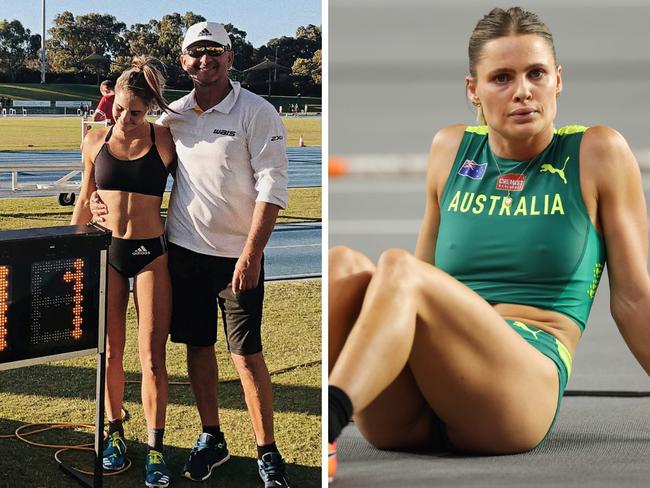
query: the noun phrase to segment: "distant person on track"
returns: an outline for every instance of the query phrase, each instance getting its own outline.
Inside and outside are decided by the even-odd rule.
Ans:
[[[261,329],[264,289],[263,251],[274,227],[279,210],[287,204],[287,175],[286,130],[273,105],[227,78],[234,59],[231,41],[222,23],[201,22],[189,27],[182,43],[181,65],[193,81],[194,91],[170,105],[177,113],[166,113],[157,121],[171,130],[178,155],[178,167],[171,196],[166,228],[169,241],[169,264],[173,287],[171,341],[187,344],[188,371],[203,429],[190,453],[181,474],[191,480],[206,480],[215,468],[231,457],[220,424],[217,396],[218,375],[215,354],[218,311],[222,312],[228,349],[241,380],[257,446],[259,474],[267,487],[289,487],[285,463],[277,448],[274,435],[271,380],[262,352]],[[113,204],[107,202],[92,210],[97,217],[117,211]]]
[[[132,68],[124,72],[117,81],[112,114],[116,123],[112,127],[92,130],[85,136],[82,154],[85,170],[80,194],[73,213],[72,224],[79,224],[91,221],[90,198],[100,198],[113,210],[101,223],[113,232],[109,252],[109,275],[107,340],[106,409],[108,420],[108,442],[103,454],[103,465],[105,470],[118,470],[124,468],[126,449],[122,419],[124,384],[123,358],[126,332],[126,312],[129,295],[129,277],[134,279],[133,289],[138,319],[138,346],[142,371],[142,399],[148,432],[148,446],[145,484],[150,487],[167,487],[171,476],[162,454],[168,391],[168,382],[165,359],[171,312],[171,286],[168,268],[167,244],[160,209],[168,175],[176,161],[174,143],[167,128],[147,122],[146,115],[155,104],[164,110],[170,110],[162,95],[164,79],[152,58],[138,57],[133,59]]]
[[[103,95],[93,115],[93,121],[99,121],[108,120],[110,125],[114,125],[115,121],[113,117],[112,109],[115,97],[115,83],[111,80],[103,80],[100,85],[100,93]]]
[[[468,97],[478,111],[480,126],[455,125],[440,130],[433,139],[428,164],[426,208],[414,255],[400,249],[386,250],[376,265],[360,253],[340,246],[329,251],[329,441],[332,446],[353,414],[357,428],[370,443],[384,450],[449,450],[492,455],[518,453],[532,449],[545,438],[555,420],[572,367],[572,359],[586,323],[607,256],[611,294],[611,312],[627,344],[643,368],[650,374],[650,279],[647,272],[648,244],[647,216],[638,164],[622,135],[607,127],[554,126],[558,98],[562,90],[562,68],[557,64],[552,34],[536,15],[517,8],[493,10],[478,22],[469,42],[469,75],[465,78]]]

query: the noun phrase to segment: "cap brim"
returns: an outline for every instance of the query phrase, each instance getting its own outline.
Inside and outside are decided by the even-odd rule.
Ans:
[[[223,47],[230,50],[230,46],[219,43],[214,41],[206,40],[197,40],[190,44],[185,47],[184,49],[188,49],[198,44],[209,45],[217,46],[219,47]]]

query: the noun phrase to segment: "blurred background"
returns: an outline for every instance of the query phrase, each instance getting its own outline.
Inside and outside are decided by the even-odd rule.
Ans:
[[[476,22],[496,5],[492,0],[404,0],[398,4],[387,0],[329,0],[329,246],[346,245],[360,250],[376,261],[382,250],[395,246],[413,252],[425,205],[424,182],[427,154],[433,135],[439,128],[454,123],[476,124],[473,111],[465,95],[464,76],[468,73],[467,42]],[[563,91],[559,101],[556,127],[571,124],[612,126],[625,136],[642,167],[646,201],[650,201],[650,28],[650,2],[638,0],[538,0],[513,3],[538,14],[553,33],[558,60],[563,67]],[[648,389],[647,376],[629,353],[609,314],[609,286],[604,272],[585,335],[576,358],[576,368],[568,387],[577,388]],[[579,364],[599,365],[587,369]],[[503,9],[514,5],[501,3]]]
[[[477,21],[496,4],[492,0],[404,0],[398,4],[387,0],[329,0],[329,150],[334,176],[330,180],[329,190],[330,246],[343,243],[362,248],[375,259],[383,248],[394,245],[413,250],[424,203],[423,180],[427,152],[433,135],[439,128],[454,123],[475,124],[473,109],[465,97],[464,76],[468,73],[467,46],[469,37]],[[584,0],[546,1],[537,0],[514,3],[538,14],[553,33],[559,62],[563,67],[564,89],[559,102],[556,126],[578,123],[585,125],[605,124],[615,128],[625,136],[641,164],[650,163],[650,99],[648,95],[650,88],[650,3],[639,0]]]

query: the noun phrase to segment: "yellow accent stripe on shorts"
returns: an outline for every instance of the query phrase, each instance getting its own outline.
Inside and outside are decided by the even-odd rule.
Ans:
[[[555,341],[558,348],[558,351],[561,359],[567,368],[568,375],[570,378],[572,371],[572,358],[570,353],[564,344],[556,338]]]

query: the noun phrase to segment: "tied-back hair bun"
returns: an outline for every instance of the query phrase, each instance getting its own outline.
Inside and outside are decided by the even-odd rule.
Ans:
[[[165,83],[165,79],[163,74],[165,70],[164,64],[154,57],[143,55],[133,57],[131,64],[131,68],[122,73],[116,84],[118,88],[122,88],[134,93],[145,101],[146,104],[150,106],[156,105],[165,112],[172,111],[163,96],[163,92]]]

